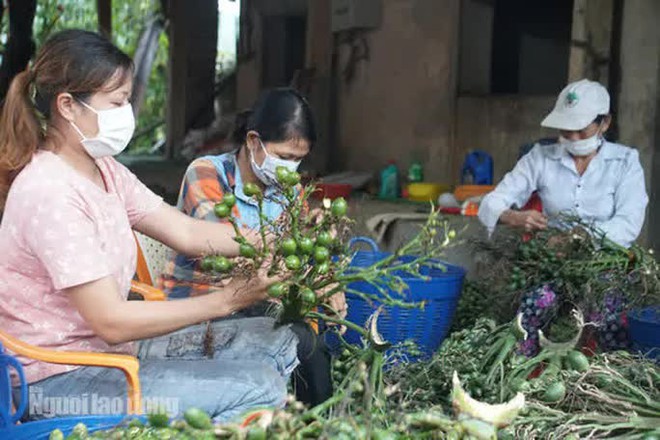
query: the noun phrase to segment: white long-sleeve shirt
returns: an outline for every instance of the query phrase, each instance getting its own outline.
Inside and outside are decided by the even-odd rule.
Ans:
[[[576,215],[605,233],[606,237],[622,246],[629,247],[639,235],[643,225],[648,198],[645,187],[645,179],[637,150],[619,144],[604,142],[597,155],[593,158],[582,176],[578,174],[573,159],[562,145],[556,144],[542,146],[537,144],[529,153],[522,157],[511,172],[507,173],[496,189],[483,198],[479,211],[479,219],[492,233],[502,213],[513,206],[520,208],[524,205],[534,191],[538,191],[543,204],[544,213],[551,217],[561,213]]]

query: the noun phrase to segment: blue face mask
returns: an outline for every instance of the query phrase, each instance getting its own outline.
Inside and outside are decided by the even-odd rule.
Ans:
[[[296,172],[300,164],[300,161],[293,161],[285,160],[275,157],[268,153],[263,142],[259,138],[259,143],[265,154],[265,159],[261,165],[257,164],[254,158],[254,154],[250,150],[251,162],[251,167],[254,173],[257,177],[264,185],[268,186],[277,184],[276,171],[278,167],[283,167],[292,172]]]

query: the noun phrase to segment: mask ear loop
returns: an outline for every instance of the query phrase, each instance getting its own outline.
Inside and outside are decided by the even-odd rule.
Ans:
[[[260,145],[266,156],[270,156],[270,154],[266,148],[264,143],[263,142],[259,136],[258,138]]]
[[[77,126],[73,121],[69,121],[70,124],[73,128],[78,134],[81,138],[81,141],[87,140],[87,139],[80,129]]]
[[[246,148],[247,148],[249,155],[251,163],[253,163],[257,168],[261,168],[262,167],[257,164],[255,157],[254,151],[249,145],[247,141],[246,140],[245,147]],[[258,136],[257,138],[262,146],[263,149],[263,143],[262,143],[260,138]]]
[[[76,101],[94,113],[98,115],[98,111],[96,110],[88,104],[81,100],[82,99],[74,98]]]
[[[70,121],[68,121],[73,128],[81,138],[81,142],[87,139],[86,137],[73,121],[68,120]],[[86,107],[90,107],[83,102],[77,98],[73,97],[74,101]]]
[[[604,121],[601,121],[599,124],[597,134],[599,140],[599,144],[597,150],[598,150],[598,152],[605,142],[605,139],[602,131],[602,128]]]
[[[73,99],[77,102],[91,111],[97,115],[97,124],[98,122],[98,112],[92,107],[80,99],[74,97]],[[77,126],[73,121],[69,121],[69,122],[74,129],[79,135],[80,136],[82,141],[86,140],[88,139]]]

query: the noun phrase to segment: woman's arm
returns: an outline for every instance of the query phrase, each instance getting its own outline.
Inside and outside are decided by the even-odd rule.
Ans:
[[[614,199],[614,214],[608,221],[596,222],[594,226],[604,233],[607,238],[624,247],[630,247],[638,237],[642,229],[645,218],[646,209],[649,199],[646,193],[644,172],[639,159],[639,155],[636,150],[632,150],[627,159],[626,167],[622,174],[621,181],[615,190]]]
[[[239,244],[234,240],[235,232],[230,223],[219,223],[195,219],[186,215],[175,208],[163,203],[159,208],[145,216],[134,228],[138,231],[163,243],[177,252],[189,256],[198,256],[211,253],[216,253],[231,257],[238,256]],[[252,244],[260,244],[260,236],[256,231],[242,230],[241,234]]]
[[[480,205],[478,216],[481,222],[485,225],[491,234],[498,222],[530,229],[543,228],[547,225],[547,220],[544,215],[535,211],[515,211],[510,208],[515,204],[520,206],[528,200],[531,195],[537,188],[538,170],[543,159],[542,147],[538,145],[520,159],[512,171],[507,174],[492,192],[485,196]]]
[[[238,245],[233,239],[236,233],[229,222],[218,219],[214,213],[214,206],[224,198],[223,179],[215,165],[211,161],[204,159],[198,159],[190,164],[183,179],[181,192],[178,203],[182,212],[169,206],[163,206],[143,218],[133,228],[165,244],[179,253],[189,256],[197,256],[208,253],[218,253],[228,256],[235,256],[238,252]],[[256,245],[259,240],[258,234],[251,231],[244,230],[240,232],[252,243]]]
[[[138,301],[125,301],[119,293],[119,289],[114,279],[109,276],[98,280],[66,289],[78,311],[97,335],[109,344],[116,344],[159,336],[202,322],[230,315],[235,312],[267,298],[266,289],[273,281],[261,276],[254,277],[248,281],[234,279],[226,286],[206,295],[173,301],[154,302]]]

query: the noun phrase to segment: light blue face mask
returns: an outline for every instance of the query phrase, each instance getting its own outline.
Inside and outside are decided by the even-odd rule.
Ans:
[[[265,154],[265,158],[260,167],[255,161],[254,154],[250,150],[251,160],[251,167],[254,173],[257,177],[264,185],[268,186],[277,184],[276,171],[278,167],[283,167],[292,172],[296,172],[300,164],[300,161],[293,161],[280,159],[268,153],[263,142],[259,138],[259,142]]]

